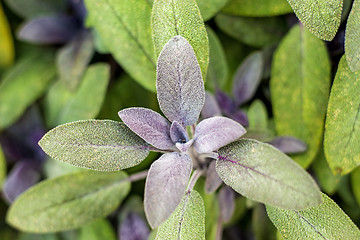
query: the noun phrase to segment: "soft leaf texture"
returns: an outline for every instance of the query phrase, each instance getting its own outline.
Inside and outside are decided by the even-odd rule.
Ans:
[[[126,108],[128,109],[121,110],[118,114],[122,121],[135,133],[147,142],[152,145],[160,149],[171,149],[175,146],[170,137],[170,123],[162,116],[158,113],[152,110],[144,108]]]
[[[170,240],[186,239],[199,240],[205,240],[205,210],[203,201],[199,193],[194,190],[190,192],[186,193],[181,202],[175,211],[166,222],[159,226],[156,237],[157,240],[167,239]]]
[[[241,139],[218,150],[219,155],[216,166],[216,170],[224,182],[239,193],[250,199],[282,208],[299,210],[317,205],[321,203],[321,197],[320,192],[316,184],[309,174],[287,156],[270,145],[253,140],[245,139]]]
[[[209,48],[208,39],[205,27],[198,8],[194,0],[177,0],[173,1],[163,0],[154,0],[151,21],[153,40],[156,56],[158,56],[167,42],[174,37],[180,35],[186,39],[190,43],[193,48],[200,67],[203,78],[205,81],[209,59]]]
[[[246,58],[237,70],[234,77],[234,81],[232,89],[234,98],[236,104],[240,105],[249,100],[254,96],[257,89],[260,83],[262,77],[262,73],[264,62],[263,57],[261,52],[254,52]]]
[[[352,172],[351,176],[351,180],[352,188],[355,198],[357,201],[358,205],[360,205],[360,167],[358,167]]]
[[[323,202],[322,204],[308,209],[299,211],[289,210],[285,210],[267,205],[267,212],[271,220],[282,235],[285,240],[308,239],[320,240],[329,239],[360,239],[360,231],[347,215],[346,215],[336,203],[324,194],[322,194]]]
[[[205,92],[200,70],[196,57],[192,48],[188,41],[184,38],[180,36],[175,36],[166,44],[160,54],[157,65],[157,81],[156,83],[158,99],[161,110],[170,121],[176,121],[182,125],[187,126],[194,124],[198,119],[205,100]]]
[[[212,193],[214,192],[221,186],[222,182],[222,181],[217,172],[215,166],[216,166],[216,162],[215,161],[211,161],[209,165],[206,173],[205,190],[206,193]]]
[[[64,1],[54,0],[4,0],[7,4],[15,13],[24,18],[30,18],[46,14],[48,15],[51,14],[55,14],[65,10],[66,4]]]
[[[240,16],[253,17],[264,17],[280,15],[288,13],[292,13],[292,9],[286,0],[231,0],[225,7],[222,11],[227,14]]]
[[[119,63],[132,77],[148,90],[155,91],[155,77],[156,73],[155,68],[156,64],[151,37],[150,21],[151,11],[151,4],[146,0],[101,0],[97,1],[89,0],[85,0],[86,5],[88,12],[88,25],[95,27],[101,38],[101,40]]]
[[[204,21],[206,21],[213,17],[216,13],[220,11],[230,0],[196,0],[196,1],[201,13],[201,15]]]
[[[292,137],[285,136],[283,137],[277,137],[269,141],[269,143],[284,153],[288,154],[292,154],[305,152],[307,148],[306,144],[302,141]]]
[[[168,153],[163,155],[151,165],[146,181],[144,203],[146,216],[151,227],[156,228],[172,214],[179,204],[185,192],[192,169],[192,160],[188,155],[179,153]]]
[[[84,30],[78,33],[72,40],[59,51],[57,58],[57,64],[61,81],[71,90],[75,90],[81,81],[86,68],[92,57],[94,52],[94,45],[92,37],[90,31]]]
[[[104,219],[99,219],[101,220],[94,221],[82,227],[80,231],[79,240],[116,240],[116,236],[114,232],[113,228],[111,224],[108,220]]]
[[[102,173],[90,171],[82,171],[44,181],[30,189],[20,196],[12,205],[7,215],[7,222],[20,230],[40,233],[60,231],[76,228],[86,223],[96,219],[104,217],[116,209],[122,200],[130,190],[130,185],[126,178],[126,174],[122,172],[110,173]]]
[[[205,102],[202,110],[201,113],[202,118],[208,118],[216,116],[221,116],[222,114],[219,106],[215,98],[211,93],[207,92],[206,91],[205,98]]]
[[[324,143],[325,155],[331,169],[333,173],[347,174],[360,164],[360,144],[359,140],[360,134],[360,96],[358,90],[360,87],[360,72],[353,73],[350,69],[346,61],[345,57],[343,57],[339,64],[337,73],[333,84],[327,110],[326,127]]]
[[[170,136],[173,142],[176,143],[186,143],[188,140],[189,142],[189,137],[186,131],[178,122],[174,121],[171,126],[170,131]]]
[[[331,41],[334,37],[340,25],[342,9],[343,0],[314,0],[310,1],[306,0],[288,0],[295,13],[301,22],[315,35],[320,38],[324,40]]]
[[[18,61],[16,65],[5,74],[0,84],[0,130],[7,127],[16,121],[30,104],[40,96],[46,89],[55,74],[55,66],[53,60],[53,53],[44,50],[42,53],[38,53],[27,56]]]
[[[351,71],[355,72],[360,70],[360,42],[359,38],[360,32],[360,0],[355,0],[353,3],[351,11],[349,16],[348,19],[346,27],[345,46],[345,53],[348,64],[351,70]]]
[[[205,153],[214,151],[238,139],[247,132],[238,122],[237,122],[228,118],[219,116],[206,119],[200,122],[197,126],[195,130],[194,139],[194,147],[198,153]]]
[[[6,67],[10,66],[13,63],[15,55],[14,50],[14,46],[12,37],[10,27],[7,20],[1,5],[0,3],[0,34],[1,38],[0,45],[0,69]]]
[[[288,34],[282,41],[274,55],[270,82],[271,98],[273,106],[274,117],[276,128],[278,135],[295,137],[303,141],[307,144],[308,148],[307,152],[300,155],[294,156],[294,160],[298,162],[302,167],[308,167],[315,157],[320,146],[323,136],[324,122],[329,94],[330,80],[330,64],[326,48],[323,42],[314,36],[301,25],[297,25],[292,28]]]
[[[147,157],[149,152],[147,144],[139,137],[130,130],[125,124],[108,120],[84,120],[61,125],[49,131],[39,142],[39,144],[45,152],[53,158],[57,160],[81,167],[101,171],[115,171],[134,166],[138,164]]]

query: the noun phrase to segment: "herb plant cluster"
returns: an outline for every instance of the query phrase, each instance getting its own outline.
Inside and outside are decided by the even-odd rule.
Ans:
[[[360,211],[359,126],[360,98],[358,93],[360,60],[359,20],[360,0],[303,1],[281,0],[70,0],[5,0],[0,6],[0,176],[4,200],[0,208],[6,221],[0,225],[0,239],[61,239],[65,240],[110,239],[360,239]]]

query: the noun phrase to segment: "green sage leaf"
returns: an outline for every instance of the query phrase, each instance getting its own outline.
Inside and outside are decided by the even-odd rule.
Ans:
[[[205,80],[209,61],[209,45],[206,31],[199,9],[194,0],[171,1],[163,0],[154,0],[151,21],[153,37],[153,41],[155,50],[156,58],[158,58],[161,51],[167,42],[175,36],[180,35],[188,41],[194,50],[198,62],[202,73],[203,80]]]
[[[81,228],[80,233],[79,240],[116,240],[116,236],[112,226],[110,222],[108,220],[104,219],[100,219],[90,223]]]
[[[222,12],[231,15],[250,17],[266,17],[280,15],[294,12],[286,0],[231,0],[229,4],[225,5],[227,6],[222,9]]]
[[[204,21],[206,21],[213,17],[216,13],[220,11],[230,0],[196,0],[196,1],[201,13],[201,15]]]
[[[7,169],[6,160],[2,150],[1,145],[0,146],[0,189],[2,189],[4,180],[5,180],[6,176],[6,167]]]
[[[323,136],[324,124],[330,85],[330,64],[326,48],[323,42],[319,39],[315,37],[307,30],[301,26],[295,25],[288,34],[282,41],[274,55],[270,82],[271,98],[273,105],[274,118],[277,132],[279,136],[290,136],[295,137],[305,142],[308,148],[307,152],[294,156],[293,159],[299,163],[304,168],[308,167],[315,157],[321,144]]]
[[[360,231],[347,215],[346,215],[336,203],[324,194],[322,194],[323,202],[322,204],[305,210],[297,211],[291,211],[278,208],[267,205],[267,212],[271,220],[282,235],[285,240],[308,239],[320,240],[329,239],[360,239]]]
[[[181,202],[177,208],[174,212],[164,223],[160,225],[157,232],[156,239],[166,239],[170,240],[187,239],[205,239],[205,213],[204,204],[202,199],[199,193],[194,190],[193,189],[190,193],[186,193]]]
[[[312,1],[304,0],[288,0],[295,13],[299,19],[307,28],[311,32],[316,36],[324,40],[331,41],[334,37],[340,25],[342,10],[343,0],[316,0]]]
[[[7,222],[18,229],[22,231],[41,233],[60,231],[79,227],[93,220],[104,217],[116,209],[122,200],[128,193],[130,189],[130,183],[126,180],[127,176],[124,172],[108,173],[104,173],[89,171],[81,171],[75,173],[44,181],[31,188],[19,197],[16,200],[10,208],[7,215]]]
[[[321,203],[321,196],[317,185],[308,173],[295,163],[286,155],[270,145],[253,140],[247,139],[241,139],[218,150],[219,157],[216,163],[216,169],[221,179],[236,191],[249,199],[287,209],[302,209],[317,205]]]
[[[146,0],[101,0],[97,1],[89,0],[85,0],[88,12],[88,25],[93,26],[101,37],[101,41],[112,54],[122,67],[137,81],[148,90],[155,91],[156,70],[155,72],[156,63],[151,38],[150,20],[151,12],[151,3]]]
[[[5,75],[0,85],[0,130],[4,129],[15,122],[27,108],[30,105],[44,92],[55,74],[55,67],[53,59],[53,52],[44,51],[31,54],[18,61]]]
[[[360,167],[358,167],[352,172],[351,177],[351,183],[353,192],[356,200],[359,206],[360,204]]]
[[[5,0],[6,3],[11,9],[13,11],[20,16],[24,18],[28,18],[28,19],[43,15],[53,15],[58,14],[66,9],[66,2],[62,1],[54,0]]]
[[[359,140],[360,134],[359,122],[360,116],[360,97],[358,93],[358,90],[360,86],[360,72],[353,73],[349,68],[344,55],[339,64],[337,72],[331,91],[328,107],[326,122],[326,129],[324,139],[324,144],[325,156],[333,173],[341,174],[343,175],[350,172],[360,164],[360,144]]]
[[[24,233],[20,233],[18,238],[16,239],[19,240],[59,240],[58,236],[57,235],[53,233],[45,234],[38,234]]]
[[[360,2],[359,0],[355,0],[353,3],[351,11],[349,15],[346,27],[345,46],[345,53],[348,64],[350,68],[353,72],[360,70],[360,41],[359,37],[360,33]]]
[[[115,171],[135,166],[148,156],[149,152],[147,143],[130,130],[125,124],[109,120],[84,120],[61,125],[49,131],[39,142],[39,144],[45,152],[53,158],[57,160],[71,164],[75,166],[101,171]]]
[[[9,66],[13,63],[15,55],[14,51],[13,40],[11,33],[10,27],[3,10],[1,4],[0,5],[0,39],[1,37],[0,46],[0,50],[1,48],[0,55],[0,68],[5,68]]]

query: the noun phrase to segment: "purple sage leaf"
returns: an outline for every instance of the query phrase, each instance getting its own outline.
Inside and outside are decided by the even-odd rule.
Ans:
[[[170,123],[163,117],[158,113],[152,110],[145,108],[141,108],[135,107],[133,108],[129,108],[119,111],[119,116],[124,123],[135,133],[147,142],[157,148],[162,149],[170,149],[174,148],[174,144],[170,137]]]
[[[198,153],[205,153],[214,151],[238,139],[247,132],[246,131],[245,128],[238,123],[228,118],[224,117],[214,117],[203,120],[197,126],[195,130],[194,139],[194,146]]]
[[[186,131],[178,122],[174,121],[171,126],[170,131],[170,136],[173,143],[185,143],[190,140],[189,139],[188,135]]]
[[[288,154],[293,154],[305,152],[307,149],[307,144],[302,141],[296,138],[287,136],[283,136],[285,137],[277,137],[268,142],[269,143],[281,151]]]
[[[244,111],[240,110],[235,110],[237,111],[227,114],[228,117],[238,122],[245,127],[248,127],[249,126],[249,122],[247,114]]]
[[[215,168],[216,162],[217,161],[211,161],[208,167],[206,175],[205,188],[205,192],[210,194],[211,193],[215,192],[221,185],[222,184],[222,180],[221,179],[217,173]]]
[[[129,212],[124,220],[121,224],[119,228],[119,240],[147,240],[150,232],[148,227],[146,223],[137,213],[133,212]]]
[[[228,114],[235,111],[236,109],[236,105],[234,101],[225,93],[219,90],[216,90],[215,96],[216,100],[219,105],[221,110],[226,114]]]
[[[185,192],[192,169],[192,160],[187,154],[175,153],[168,153],[163,155],[151,165],[146,181],[145,188],[144,204],[146,216],[151,227],[156,228],[172,214],[180,202]]]
[[[205,94],[204,85],[201,74],[201,71],[194,52],[191,46],[187,40],[180,36],[175,36],[165,45],[159,56],[157,66],[157,80],[156,85],[159,104],[162,111],[171,122],[176,121],[185,127],[196,123],[198,119],[205,100]]]
[[[176,143],[175,146],[182,152],[187,152],[187,151],[192,145],[194,141],[193,139],[189,140],[188,142],[184,143]]]
[[[70,40],[79,29],[78,23],[77,23],[75,18],[61,15],[57,16],[53,16],[39,17],[31,20],[25,23],[21,28],[18,34],[19,39],[34,43],[43,44],[61,44],[65,43]]]
[[[228,222],[231,218],[234,212],[235,208],[235,194],[233,190],[228,186],[225,185],[220,189],[218,197],[219,202],[220,212],[222,219],[224,222]]]
[[[264,62],[263,57],[261,52],[255,52],[247,57],[240,66],[236,72],[233,87],[233,94],[236,104],[240,105],[244,103],[253,97],[256,91],[261,80]]]
[[[219,106],[215,98],[211,93],[207,92],[206,91],[205,97],[205,101],[201,114],[204,119],[216,116],[221,116],[222,114]]]

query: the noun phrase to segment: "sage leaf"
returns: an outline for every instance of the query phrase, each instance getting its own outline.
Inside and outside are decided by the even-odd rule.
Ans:
[[[119,116],[124,123],[135,133],[147,142],[157,148],[162,149],[170,149],[174,148],[174,144],[170,137],[170,122],[158,113],[152,110],[145,108],[136,108],[129,108],[119,111]]]
[[[201,113],[202,118],[204,118],[204,119],[216,116],[221,116],[222,114],[219,106],[215,98],[211,93],[207,92],[205,94],[205,102],[202,110]]]
[[[176,143],[185,143],[189,141],[189,137],[186,131],[178,122],[174,121],[171,125],[170,132],[170,136],[173,142]]]
[[[267,110],[265,105],[261,100],[257,99],[251,103],[251,104],[248,110],[247,117],[248,115],[249,125],[249,129],[252,130],[260,132],[262,131],[265,132],[269,131],[268,128],[269,122]]]
[[[217,116],[215,117],[209,118],[202,121],[198,124],[195,130],[194,139],[194,147],[198,153],[208,153],[217,150],[222,147],[238,139],[247,132],[243,126],[235,121],[231,119],[224,117]]]
[[[48,155],[57,160],[76,166],[101,171],[115,171],[135,166],[148,156],[149,152],[147,143],[130,130],[125,124],[109,120],[84,120],[61,125],[49,131],[38,143]]]
[[[360,72],[352,72],[349,67],[344,56],[340,61],[333,85],[332,86],[328,107],[325,129],[324,144],[325,155],[331,169],[334,174],[346,174],[350,172],[360,164],[360,145],[359,141],[360,133],[359,125],[360,109],[360,97],[357,90],[360,86]]]
[[[284,0],[231,0],[222,10],[222,12],[231,15],[241,16],[248,17],[267,17],[281,15],[293,12],[291,6]]]
[[[360,205],[360,167],[358,167],[352,172],[351,177],[351,183],[353,192],[356,200],[359,205]]]
[[[281,137],[276,137],[269,141],[268,143],[280,150],[282,152],[288,154],[293,154],[305,152],[307,148],[306,144],[302,141],[298,139],[291,137],[287,136],[283,136]]]
[[[296,25],[290,31],[280,44],[274,55],[270,83],[271,97],[273,108],[275,124],[278,135],[295,137],[305,142],[308,148],[307,152],[293,157],[294,160],[300,164],[304,168],[308,167],[315,157],[321,144],[323,136],[324,124],[330,85],[330,62],[324,42],[314,36],[306,29],[300,25]]]
[[[144,220],[144,219],[140,217],[137,213],[133,212],[129,212],[126,217],[121,224],[119,228],[119,231],[120,239],[135,240],[144,240],[148,239],[149,233],[149,228],[147,224]],[[141,207],[142,209],[142,204]],[[106,238],[101,238],[104,239]]]
[[[52,79],[55,75],[55,67],[53,59],[53,53],[48,51],[44,51],[33,53],[24,57],[20,60],[5,74],[0,84],[0,131],[14,123],[26,109],[30,105],[39,97],[40,97],[45,90]]]
[[[168,41],[174,37],[180,35],[186,39],[190,43],[193,48],[203,76],[203,80],[205,80],[209,61],[209,47],[207,34],[199,9],[194,0],[177,0],[173,1],[163,0],[154,0],[151,21],[153,41],[155,50],[155,55],[158,57],[163,48]]]
[[[235,208],[235,192],[229,187],[225,185],[220,189],[218,196],[219,205],[221,217],[224,222],[228,222],[231,218],[234,212]]]
[[[226,5],[230,0],[196,0],[198,6],[200,10],[201,14],[203,20],[206,21],[210,19]]]
[[[312,1],[304,0],[288,0],[295,13],[299,19],[306,27],[311,32],[316,36],[324,40],[331,41],[334,37],[340,25],[342,10],[343,0],[316,0]]]
[[[360,2],[359,0],[355,0],[353,3],[347,22],[346,28],[345,43],[345,53],[348,64],[352,72],[359,71],[360,69],[360,41],[358,36],[360,35]]]
[[[156,228],[172,214],[179,204],[185,192],[190,176],[192,169],[192,159],[186,154],[179,153],[173,152],[175,153],[168,153],[163,155],[151,165],[146,181],[144,201],[145,213],[149,223],[152,228]]]
[[[10,27],[3,10],[1,4],[0,5],[0,30],[1,34],[0,49],[1,49],[0,54],[0,69],[3,68],[9,67],[13,62],[15,57],[14,48],[13,38],[12,37]]]
[[[6,161],[1,145],[0,146],[0,189],[4,188],[3,187],[3,183],[6,177],[6,172],[7,166]]]
[[[7,222],[14,227],[22,231],[38,233],[54,232],[77,228],[90,221],[104,217],[116,209],[122,200],[130,190],[130,184],[127,180],[127,175],[123,172],[109,173],[105,173],[89,171],[81,171],[44,181],[33,187],[20,196],[11,206],[7,215]]]
[[[157,240],[164,239],[172,240],[185,239],[192,239],[196,240],[200,239],[205,240],[205,210],[203,201],[199,193],[194,190],[190,192],[186,193],[181,202],[173,214],[169,218],[169,219],[159,226],[156,237]]]
[[[54,14],[54,15],[64,11],[66,7],[66,2],[55,0],[7,0],[3,1],[6,2],[7,6],[11,8],[12,12],[13,11],[20,16],[24,18],[31,18],[36,17],[42,15],[49,15]]]
[[[117,239],[115,233],[111,224],[108,220],[104,219],[100,219],[95,221],[94,221],[87,224],[80,229],[79,240],[115,240]]]
[[[270,145],[253,140],[247,139],[242,139],[218,150],[219,155],[216,165],[216,169],[221,179],[236,191],[249,199],[271,205],[287,209],[299,210],[315,206],[321,203],[321,196],[318,188],[316,184],[309,174],[287,156]]]
[[[267,212],[271,220],[285,239],[293,240],[298,239],[316,239],[320,240],[327,239],[360,239],[360,231],[347,215],[346,215],[336,203],[323,193],[322,195],[323,203],[317,206],[304,210],[297,211],[291,210],[286,210],[266,205]]]
[[[18,237],[17,240],[59,240],[58,236],[54,233],[44,234],[36,234],[20,232]]]
[[[217,172],[215,166],[216,166],[216,162],[215,161],[211,161],[208,167],[206,174],[205,189],[205,193],[209,193],[207,194],[213,193],[221,186],[222,182],[222,181]]]
[[[151,4],[146,0],[101,0],[97,1],[89,0],[85,0],[88,13],[87,25],[94,27],[101,37],[101,40],[112,54],[116,60],[133,79],[137,81],[148,90],[155,91],[155,77],[156,73],[155,69],[156,63],[151,38],[150,20],[151,12]]]
[[[188,41],[184,38],[180,36],[175,36],[166,44],[160,54],[157,65],[157,80],[156,84],[157,90],[157,94],[160,108],[165,115],[171,122],[176,121],[184,126],[188,126],[194,124],[198,119],[205,100],[205,92],[200,70],[196,57],[192,48]]]

